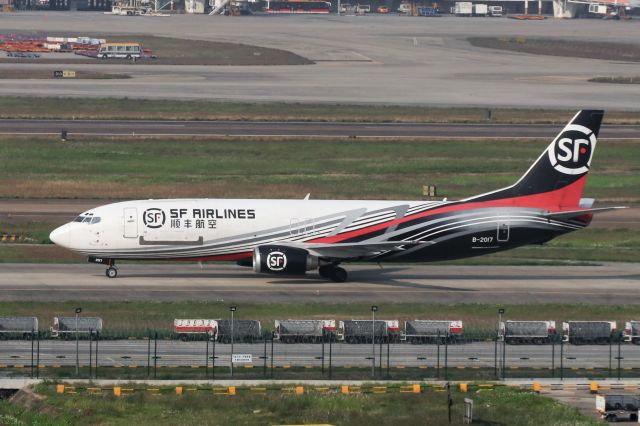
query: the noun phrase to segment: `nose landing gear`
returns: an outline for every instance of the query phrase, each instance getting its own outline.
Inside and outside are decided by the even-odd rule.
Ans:
[[[114,267],[110,267],[106,269],[105,273],[108,278],[116,278],[118,273],[116,268]]]
[[[118,273],[118,272],[115,266],[115,260],[109,258],[108,263],[108,267],[105,272],[106,276],[109,278],[116,278]]]
[[[340,267],[336,264],[332,264],[328,265],[324,265],[319,268],[319,274],[321,277],[330,279],[335,282],[341,283],[346,282],[348,278],[348,274],[345,269]]]

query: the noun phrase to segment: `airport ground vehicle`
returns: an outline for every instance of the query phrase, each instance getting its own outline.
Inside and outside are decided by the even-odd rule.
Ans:
[[[374,335],[374,342],[388,342],[395,343],[401,341],[401,332],[398,320],[376,320],[374,325],[371,320],[346,320],[339,322],[337,333],[337,338],[347,343],[371,343]]]
[[[98,334],[102,333],[103,325],[102,319],[98,317],[86,317],[82,316],[80,317],[54,317],[53,325],[50,329],[52,337],[70,338],[75,337],[76,332],[81,335]]]
[[[243,320],[237,319],[233,321],[233,338],[234,342],[241,343],[241,342],[250,343],[261,338],[261,325],[259,320]],[[224,343],[230,343],[232,339],[232,324],[231,326],[232,321],[227,319],[217,319],[218,329],[217,341]]]
[[[356,7],[356,13],[361,14],[370,13],[371,9],[371,6],[367,4],[358,4]]]
[[[473,14],[473,3],[471,2],[456,2],[453,8],[453,13],[457,16],[472,16]]]
[[[411,4],[409,3],[401,3],[398,8],[397,10],[399,13],[403,13],[407,14],[411,12]]]
[[[213,339],[217,339],[217,334],[218,324],[216,320],[206,319],[174,319],[174,332],[179,336],[180,340],[187,341],[190,335],[195,335],[208,334]]]
[[[389,7],[385,6],[379,6],[376,10],[377,13],[384,14],[389,13]]]
[[[629,342],[636,344],[640,343],[640,321],[636,321],[632,320],[625,323],[625,327],[622,333],[624,341]]]
[[[319,342],[330,339],[335,339],[336,327],[336,320],[316,320],[294,319],[287,320],[275,320],[275,325],[274,338],[283,343],[306,342],[312,343]]]
[[[536,344],[550,343],[556,334],[556,326],[555,321],[515,321],[509,320],[500,323],[500,337],[507,343]]]
[[[410,320],[405,322],[405,330],[402,339],[412,343],[432,343],[438,341],[442,343],[446,341],[452,342],[464,338],[462,321],[457,320],[453,321],[447,320],[417,320]]]
[[[35,317],[0,317],[0,339],[6,339],[17,338],[30,339],[34,333],[38,333],[38,319]]]
[[[477,3],[473,4],[473,15],[476,16],[485,16],[483,17],[489,16],[489,12],[488,5],[486,4]]]
[[[569,321],[563,323],[563,341],[574,344],[597,343],[601,343],[602,344],[610,342],[613,337],[616,330],[616,321]]]
[[[99,46],[97,57],[103,59],[109,59],[113,58],[120,59],[138,59],[142,57],[143,53],[142,47],[137,43],[105,43]]]
[[[489,16],[494,17],[501,17],[503,14],[503,10],[502,6],[497,6],[493,5],[488,7],[489,15]]]
[[[638,411],[640,407],[640,397],[632,395],[596,395],[595,401],[596,403],[596,410],[604,420],[611,422],[624,421],[638,422]]]
[[[338,282],[347,282],[348,274],[341,264],[355,261],[375,263],[410,262],[428,262],[459,259],[499,252],[530,244],[543,244],[561,235],[587,227],[595,214],[621,207],[592,208],[595,200],[582,197],[604,111],[584,109],[575,115],[518,181],[510,186],[460,200],[425,201],[349,200],[312,200],[308,197],[298,200],[238,199],[195,199],[139,200],[114,203],[88,210],[49,234],[54,243],[87,256],[89,262],[106,266],[105,274],[111,279],[119,275],[115,263],[117,259],[207,261],[235,261],[238,265],[253,268],[254,272],[303,277],[309,271],[316,270],[321,277]]]

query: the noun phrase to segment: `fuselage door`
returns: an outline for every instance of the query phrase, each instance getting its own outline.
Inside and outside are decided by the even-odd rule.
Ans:
[[[508,242],[509,238],[510,230],[509,223],[507,222],[498,222],[497,233],[497,241],[500,242]]]
[[[126,238],[138,238],[137,213],[137,208],[124,208],[124,231],[123,236]]]

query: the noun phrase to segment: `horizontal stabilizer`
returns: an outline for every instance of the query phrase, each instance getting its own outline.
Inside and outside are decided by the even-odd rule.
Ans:
[[[569,219],[577,217],[588,214],[593,214],[622,209],[628,208],[629,207],[620,206],[618,207],[609,207],[586,209],[568,211],[549,213],[545,215],[546,218],[551,219]]]

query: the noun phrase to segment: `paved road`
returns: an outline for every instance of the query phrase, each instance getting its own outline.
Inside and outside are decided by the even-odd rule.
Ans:
[[[610,263],[599,266],[492,266],[388,265],[381,269],[376,265],[347,265],[350,275],[350,283],[340,284],[326,281],[314,273],[304,277],[284,277],[256,274],[250,269],[228,264],[205,264],[202,268],[194,264],[121,264],[118,279],[106,279],[103,266],[87,264],[3,264],[0,276],[0,292],[3,300],[63,301],[68,300],[132,301],[221,300],[237,303],[356,302],[394,303],[405,302],[428,303],[547,303],[640,304],[640,263]]]
[[[154,345],[145,341],[101,341],[99,345],[99,365],[146,366],[149,354],[153,357]],[[158,340],[157,354],[159,366],[180,366],[203,365],[206,358],[206,342],[187,342]],[[552,355],[557,368],[560,364],[560,347],[548,345],[507,345],[505,349],[506,365],[512,367],[552,367]],[[495,362],[495,344],[491,342],[476,342],[467,344],[449,345],[446,349],[449,366],[492,368]],[[287,344],[273,343],[273,360],[275,366],[321,366],[322,344]],[[420,345],[394,344],[389,347],[390,365],[397,366],[417,367],[421,366],[434,367],[438,361],[438,346],[433,344]],[[585,346],[563,345],[563,363],[565,368],[609,368],[609,345],[593,345]],[[333,343],[332,348],[332,365],[337,366],[367,366],[371,365],[372,347],[368,345]],[[75,341],[40,341],[40,363],[46,365],[75,365]],[[31,364],[31,343],[23,341],[4,341],[0,347],[0,365]],[[254,366],[262,365],[265,354],[265,344],[234,344],[234,354],[252,354]],[[621,348],[622,367],[640,368],[640,345],[623,344]],[[219,344],[215,346],[216,365],[230,365],[231,344]],[[80,341],[80,359],[83,364],[89,364],[89,342]],[[611,360],[612,366],[617,367],[617,346],[613,346]],[[440,366],[444,365],[445,346],[440,346]],[[387,346],[382,345],[383,361],[386,365]],[[328,343],[325,347],[325,362],[328,363],[329,349]],[[267,343],[266,356],[271,357],[271,346]],[[380,347],[376,344],[376,358],[380,357]],[[214,347],[209,346],[210,355]]]
[[[0,79],[0,94],[21,96],[132,97],[163,99],[197,99],[254,102],[282,101],[295,102],[357,103],[560,108],[597,107],[639,111],[640,85],[589,83],[589,79],[596,76],[636,76],[638,64],[631,62],[534,55],[472,47],[465,38],[475,36],[532,38],[543,37],[581,41],[591,40],[635,44],[640,36],[640,22],[550,19],[537,22],[521,22],[509,19],[444,17],[431,20],[398,16],[253,16],[230,19],[226,17],[175,15],[168,18],[127,18],[87,12],[19,12],[3,20],[3,32],[37,31],[47,33],[82,34],[142,34],[240,43],[285,49],[316,61],[314,66],[185,66],[157,65],[73,64],[72,58],[64,68],[130,74],[132,78],[124,80],[34,80]],[[39,64],[1,64],[0,68],[23,68],[40,66]]]
[[[104,120],[0,120],[0,134],[21,135],[59,135],[62,129],[67,130],[71,135],[114,136],[147,135],[162,136],[301,136],[338,137],[347,136],[370,137],[437,137],[453,139],[480,138],[494,139],[503,138],[546,138],[555,136],[562,126],[543,124],[447,124],[395,123],[345,123],[323,122],[266,122],[244,121],[146,121]],[[640,139],[640,125],[606,125],[601,128],[600,138],[619,139]]]

